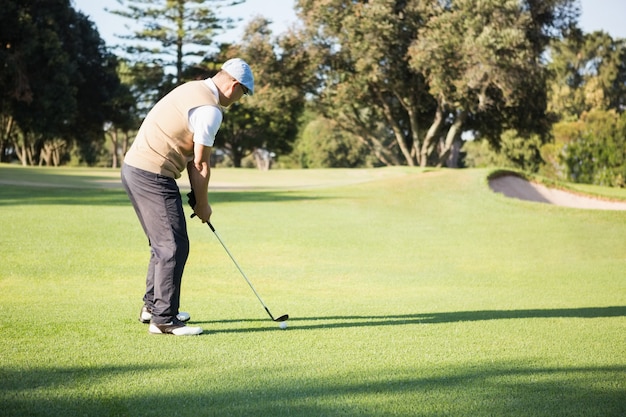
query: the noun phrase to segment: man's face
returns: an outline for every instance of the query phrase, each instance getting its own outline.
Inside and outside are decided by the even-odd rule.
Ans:
[[[225,107],[228,107],[235,102],[239,101],[243,96],[247,94],[248,89],[236,80],[232,79],[228,89],[224,93],[224,99],[220,104]]]

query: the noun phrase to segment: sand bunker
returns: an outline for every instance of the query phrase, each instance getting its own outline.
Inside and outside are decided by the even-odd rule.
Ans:
[[[626,202],[621,202],[609,201],[551,188],[535,183],[530,182],[524,179],[514,175],[505,175],[489,180],[490,187],[494,192],[501,193],[508,197],[537,202],[552,204],[567,207],[585,209],[616,210],[626,210]]]

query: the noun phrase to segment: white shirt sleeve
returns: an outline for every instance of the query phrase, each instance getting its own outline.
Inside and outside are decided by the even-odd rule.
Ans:
[[[215,137],[218,131],[222,121],[223,115],[219,108],[215,106],[202,106],[192,109],[189,113],[189,128],[194,134],[193,139],[194,143],[201,144],[205,146],[211,147],[214,145]]]

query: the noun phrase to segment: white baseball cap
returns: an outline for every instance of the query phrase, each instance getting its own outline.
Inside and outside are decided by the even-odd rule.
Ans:
[[[248,91],[248,95],[252,96],[254,92],[254,77],[252,71],[250,67],[243,59],[238,58],[234,58],[227,61],[223,64],[222,69],[225,71],[240,83],[246,87]]]

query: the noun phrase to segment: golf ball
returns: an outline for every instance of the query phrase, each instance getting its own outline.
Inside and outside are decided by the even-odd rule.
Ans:
[[[282,329],[286,329],[287,327],[287,322],[285,321],[281,322],[280,321],[279,327]]]

